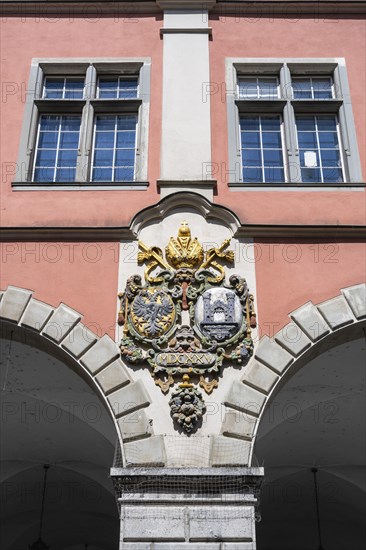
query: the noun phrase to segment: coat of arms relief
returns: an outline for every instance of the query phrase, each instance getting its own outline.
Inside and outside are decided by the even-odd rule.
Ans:
[[[206,408],[200,387],[209,395],[218,385],[218,378],[223,367],[230,362],[244,365],[253,353],[251,330],[257,325],[253,297],[250,293],[245,278],[232,274],[226,282],[224,263],[234,263],[234,252],[228,249],[231,240],[226,240],[217,248],[211,248],[205,252],[197,238],[192,238],[187,222],[183,222],[176,237],[171,237],[164,251],[157,247],[149,247],[139,241],[138,263],[146,265],[143,282],[141,275],[134,275],[127,280],[125,291],[119,295],[121,305],[118,323],[124,327],[120,347],[122,357],[131,364],[148,363],[155,382],[165,394],[171,391],[169,404],[174,422],[187,434],[198,427]]]

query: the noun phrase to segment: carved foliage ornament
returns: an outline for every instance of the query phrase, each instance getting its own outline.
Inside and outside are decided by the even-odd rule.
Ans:
[[[182,377],[182,381],[172,393],[169,402],[173,419],[182,430],[189,433],[198,426],[206,409],[202,394],[193,384],[198,384],[209,395],[218,384],[218,377],[225,361],[244,365],[253,353],[251,330],[256,324],[253,296],[249,292],[245,279],[237,275],[232,275],[226,284],[223,262],[233,263],[234,251],[226,250],[231,240],[225,240],[220,247],[204,251],[197,238],[191,238],[191,232],[186,222],[182,222],[177,238],[171,237],[165,251],[165,259],[161,248],[147,246],[139,241],[138,263],[146,263],[143,283],[140,275],[134,275],[127,280],[125,291],[119,295],[121,305],[118,323],[124,327],[120,347],[122,357],[131,364],[142,362],[149,363],[154,381],[166,394],[175,383],[175,377]]]

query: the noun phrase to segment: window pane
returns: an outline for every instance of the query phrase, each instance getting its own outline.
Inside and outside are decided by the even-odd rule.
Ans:
[[[94,160],[94,166],[112,166],[113,164],[113,149],[98,149],[95,151]]]
[[[259,183],[263,182],[262,172],[262,168],[250,168],[244,167],[243,170],[243,181],[249,183]]]
[[[119,149],[117,150],[116,151],[116,155],[115,164],[118,166],[133,166],[134,164],[135,151],[132,149]]]
[[[96,129],[99,130],[114,130],[115,128],[115,116],[111,116],[107,115],[108,116],[97,116],[96,119]]]
[[[263,151],[264,161],[264,165],[266,166],[270,166],[279,167],[283,165],[282,151],[280,150],[272,150],[268,149]]]
[[[56,158],[56,149],[39,149],[37,153],[36,160],[36,165],[37,167],[41,166],[45,166],[50,167],[54,166]]]
[[[262,131],[277,131],[277,133],[280,129],[280,118],[277,116],[273,117],[262,117],[261,120]]]
[[[261,151],[256,149],[243,149],[242,154],[243,166],[260,166],[262,165],[261,156]]]
[[[39,137],[38,147],[41,148],[56,148],[58,139],[58,132],[40,132]]]
[[[60,148],[78,149],[79,139],[79,132],[62,132],[60,135]]]
[[[317,99],[331,99],[332,97],[332,82],[330,78],[314,78],[313,80],[314,98]]]
[[[339,147],[338,140],[338,136],[336,132],[320,132],[319,135],[320,148],[337,148]]]
[[[34,174],[34,178],[32,179],[36,182],[53,182],[54,176],[54,169],[52,168],[47,168],[41,167],[43,168],[36,168]]]
[[[302,178],[302,182],[308,183],[317,182],[321,182],[321,178],[320,169],[318,168],[302,168],[301,171]]]
[[[83,97],[84,83],[84,79],[82,78],[75,79],[67,78],[65,84],[65,93],[64,95],[65,99],[82,99]]]
[[[68,168],[57,169],[56,173],[56,177],[55,181],[74,181],[75,179],[75,169],[70,167]]]
[[[97,131],[96,133],[95,140],[95,147],[98,148],[113,148],[114,144],[114,132],[101,132]]]
[[[319,132],[324,131],[336,131],[336,121],[334,116],[318,116],[317,119],[317,123]]]
[[[282,144],[281,140],[281,136],[280,132],[262,132],[262,138],[263,146],[264,148],[268,147],[269,148],[281,148]]]
[[[242,132],[242,147],[245,148],[260,148],[260,136],[259,132]]]
[[[118,78],[100,78],[99,81],[99,98],[105,98],[103,99],[112,98],[117,98],[118,82]]]
[[[132,168],[125,168],[117,167],[115,170],[115,181],[132,181],[134,177],[134,169]]]
[[[331,183],[339,183],[343,182],[343,178],[342,171],[341,169],[333,168],[329,169],[325,168],[323,171],[324,182]]]
[[[63,116],[61,122],[61,130],[64,131],[79,131],[80,127],[81,117],[79,116]]]
[[[61,150],[59,151],[58,160],[58,167],[71,167],[76,166],[77,158],[77,151],[75,150]]]
[[[321,155],[322,163],[323,167],[341,167],[341,163],[340,154],[339,150],[334,149],[332,150],[321,150]]]
[[[242,99],[250,99],[257,98],[258,96],[257,83],[257,79],[255,78],[244,78],[239,80],[239,97]]]
[[[49,131],[47,130],[54,131],[58,131],[60,122],[60,116],[50,115],[42,115],[40,122],[40,130]]]
[[[298,117],[296,118],[297,130],[300,131],[310,131],[315,132],[316,128],[315,127],[315,117],[311,116],[307,117]]]
[[[93,171],[93,181],[112,181],[112,168],[103,168],[95,167]]]
[[[136,129],[137,117],[136,115],[124,115],[122,116],[118,116],[117,119],[117,129],[120,130],[134,130]]]
[[[284,182],[284,170],[280,168],[265,168],[265,182],[271,183],[274,182],[280,182],[278,183]]]
[[[117,147],[120,148],[133,148],[135,147],[136,137],[136,132],[122,131],[121,132],[117,132]]]
[[[240,120],[241,130],[244,131],[259,131],[259,117],[241,117]]]
[[[317,148],[317,142],[316,133],[314,132],[298,132],[298,143],[300,148],[313,149]]]
[[[120,81],[119,98],[126,99],[136,98],[137,96],[137,79],[121,79]]]
[[[274,78],[267,78],[269,79],[262,78],[264,79],[259,79],[258,83],[259,85],[259,96],[262,98],[274,99],[278,97],[277,82],[278,81]]]
[[[293,79],[292,85],[293,87],[293,97],[296,99],[311,99],[312,97],[311,86],[310,79],[306,78],[302,78],[304,79]]]
[[[64,78],[52,78],[46,77],[44,84],[44,88],[43,97],[53,99],[61,99],[63,96]]]

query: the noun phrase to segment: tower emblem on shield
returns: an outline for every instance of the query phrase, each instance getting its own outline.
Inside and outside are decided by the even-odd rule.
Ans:
[[[143,362],[149,365],[155,382],[164,393],[171,391],[169,403],[173,419],[178,427],[189,433],[198,427],[206,409],[203,397],[197,386],[209,394],[217,387],[219,372],[229,363],[245,364],[253,352],[251,330],[256,324],[253,297],[250,293],[245,278],[233,274],[226,283],[224,263],[234,263],[234,252],[227,249],[231,240],[226,240],[217,248],[211,248],[205,253],[197,238],[192,238],[187,222],[183,222],[176,237],[171,237],[165,249],[165,256],[160,248],[147,246],[139,241],[138,263],[146,263],[143,284],[141,276],[135,275],[129,278],[124,292],[119,295],[121,305],[118,324],[123,325],[123,337],[120,344],[121,354],[130,364]]]

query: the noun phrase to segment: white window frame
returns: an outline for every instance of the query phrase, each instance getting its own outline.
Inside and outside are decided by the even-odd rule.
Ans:
[[[12,184],[13,190],[64,189],[70,190],[107,189],[135,189],[142,190],[148,188],[148,127],[150,104],[150,82],[151,58],[75,58],[37,59],[32,60],[27,96],[19,149],[16,175]],[[92,182],[91,177],[94,131],[94,119],[97,114],[114,114],[123,112],[137,114],[136,150],[135,159],[135,181],[115,182]],[[41,114],[75,114],[79,112],[82,116],[78,154],[78,159],[75,182],[32,182],[38,133],[39,118]],[[114,76],[129,77],[136,76],[138,80],[138,98],[98,99],[97,88],[99,76]],[[83,99],[60,99],[44,98],[44,82],[46,77],[79,77],[85,74]]]
[[[297,58],[226,58],[226,76],[229,160],[229,187],[276,187],[276,183],[245,183],[242,178],[241,145],[239,115],[246,112],[261,114],[272,113],[282,114],[284,127],[283,152],[285,156],[285,171],[286,183],[277,183],[287,187],[336,187],[362,183],[362,175],[351,103],[345,60],[341,58],[313,58],[309,59]],[[295,122],[295,114],[331,114],[336,115],[339,123],[338,131],[344,181],[340,183],[302,183],[301,178],[300,161]],[[279,97],[274,99],[240,99],[238,92],[239,77],[258,77],[265,76],[272,77],[278,75],[280,86]],[[331,77],[333,85],[333,98],[325,99],[293,99],[292,78],[301,77]]]

